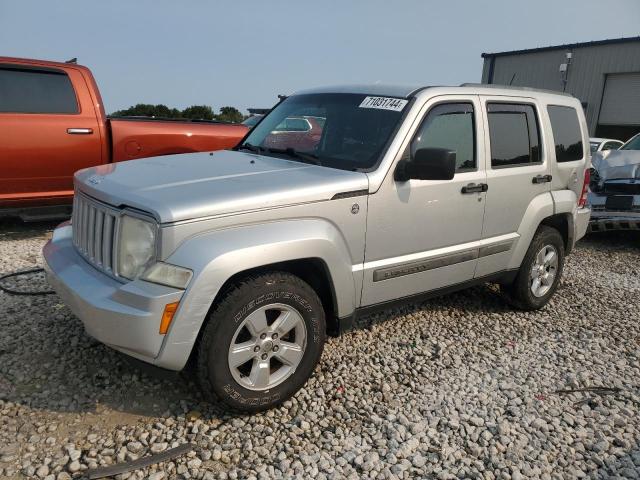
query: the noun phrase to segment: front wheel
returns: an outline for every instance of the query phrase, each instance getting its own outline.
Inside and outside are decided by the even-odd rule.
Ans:
[[[249,277],[233,286],[224,296],[209,316],[198,350],[197,376],[204,395],[211,399],[218,399],[237,410],[254,412],[270,408],[293,396],[306,382],[313,372],[321,356],[325,339],[325,318],[322,304],[315,291],[306,283],[292,274],[275,272]]]
[[[564,266],[564,242],[562,237],[556,229],[543,225],[537,231],[524,258],[514,282],[505,289],[511,303],[522,310],[533,310],[540,309],[548,303],[558,286]]]

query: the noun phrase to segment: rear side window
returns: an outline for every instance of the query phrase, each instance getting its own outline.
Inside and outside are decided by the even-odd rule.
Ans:
[[[437,105],[429,111],[411,145],[411,155],[413,156],[418,149],[425,148],[442,148],[456,152],[456,171],[461,172],[476,169],[475,148],[475,132],[474,111],[472,103],[451,103]]]
[[[487,107],[491,149],[491,164],[493,168],[516,166],[523,166],[541,162],[541,156],[538,124],[534,108],[532,105],[503,103],[488,103]]]
[[[63,71],[36,70],[28,69],[5,68],[0,67],[0,112],[7,113],[78,113],[78,107],[76,97],[69,77]]]
[[[571,107],[550,105],[547,108],[551,124],[555,147],[556,158],[557,162],[568,162],[582,159],[584,155],[583,149],[582,136],[577,113],[575,109]]]

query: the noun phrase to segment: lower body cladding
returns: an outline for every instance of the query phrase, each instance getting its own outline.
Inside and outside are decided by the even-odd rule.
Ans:
[[[71,225],[55,229],[53,237],[45,246],[43,252],[48,280],[56,292],[82,322],[88,334],[103,343],[117,350],[149,363],[156,364],[158,356],[166,336],[159,333],[161,321],[166,305],[181,301],[184,292],[178,289],[138,280],[124,284],[97,270],[83,259],[72,244]]]
[[[589,227],[589,231],[594,232],[617,230],[640,230],[640,195],[599,194],[591,192],[588,198],[592,211]]]

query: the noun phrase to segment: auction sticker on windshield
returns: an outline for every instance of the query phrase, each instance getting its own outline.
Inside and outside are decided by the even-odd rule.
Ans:
[[[369,108],[389,110],[396,111],[401,111],[405,106],[408,102],[408,100],[386,97],[375,97],[367,96],[358,107],[363,108]]]

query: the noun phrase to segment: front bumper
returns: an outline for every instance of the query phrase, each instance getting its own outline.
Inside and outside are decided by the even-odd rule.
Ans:
[[[166,304],[180,301],[185,291],[140,280],[122,283],[100,272],[84,260],[78,253],[72,243],[71,225],[65,225],[56,229],[51,240],[45,246],[43,252],[48,280],[56,292],[82,322],[88,334],[106,345],[146,362],[155,363],[166,335],[159,334],[160,321]],[[174,322],[179,315],[178,309]]]

